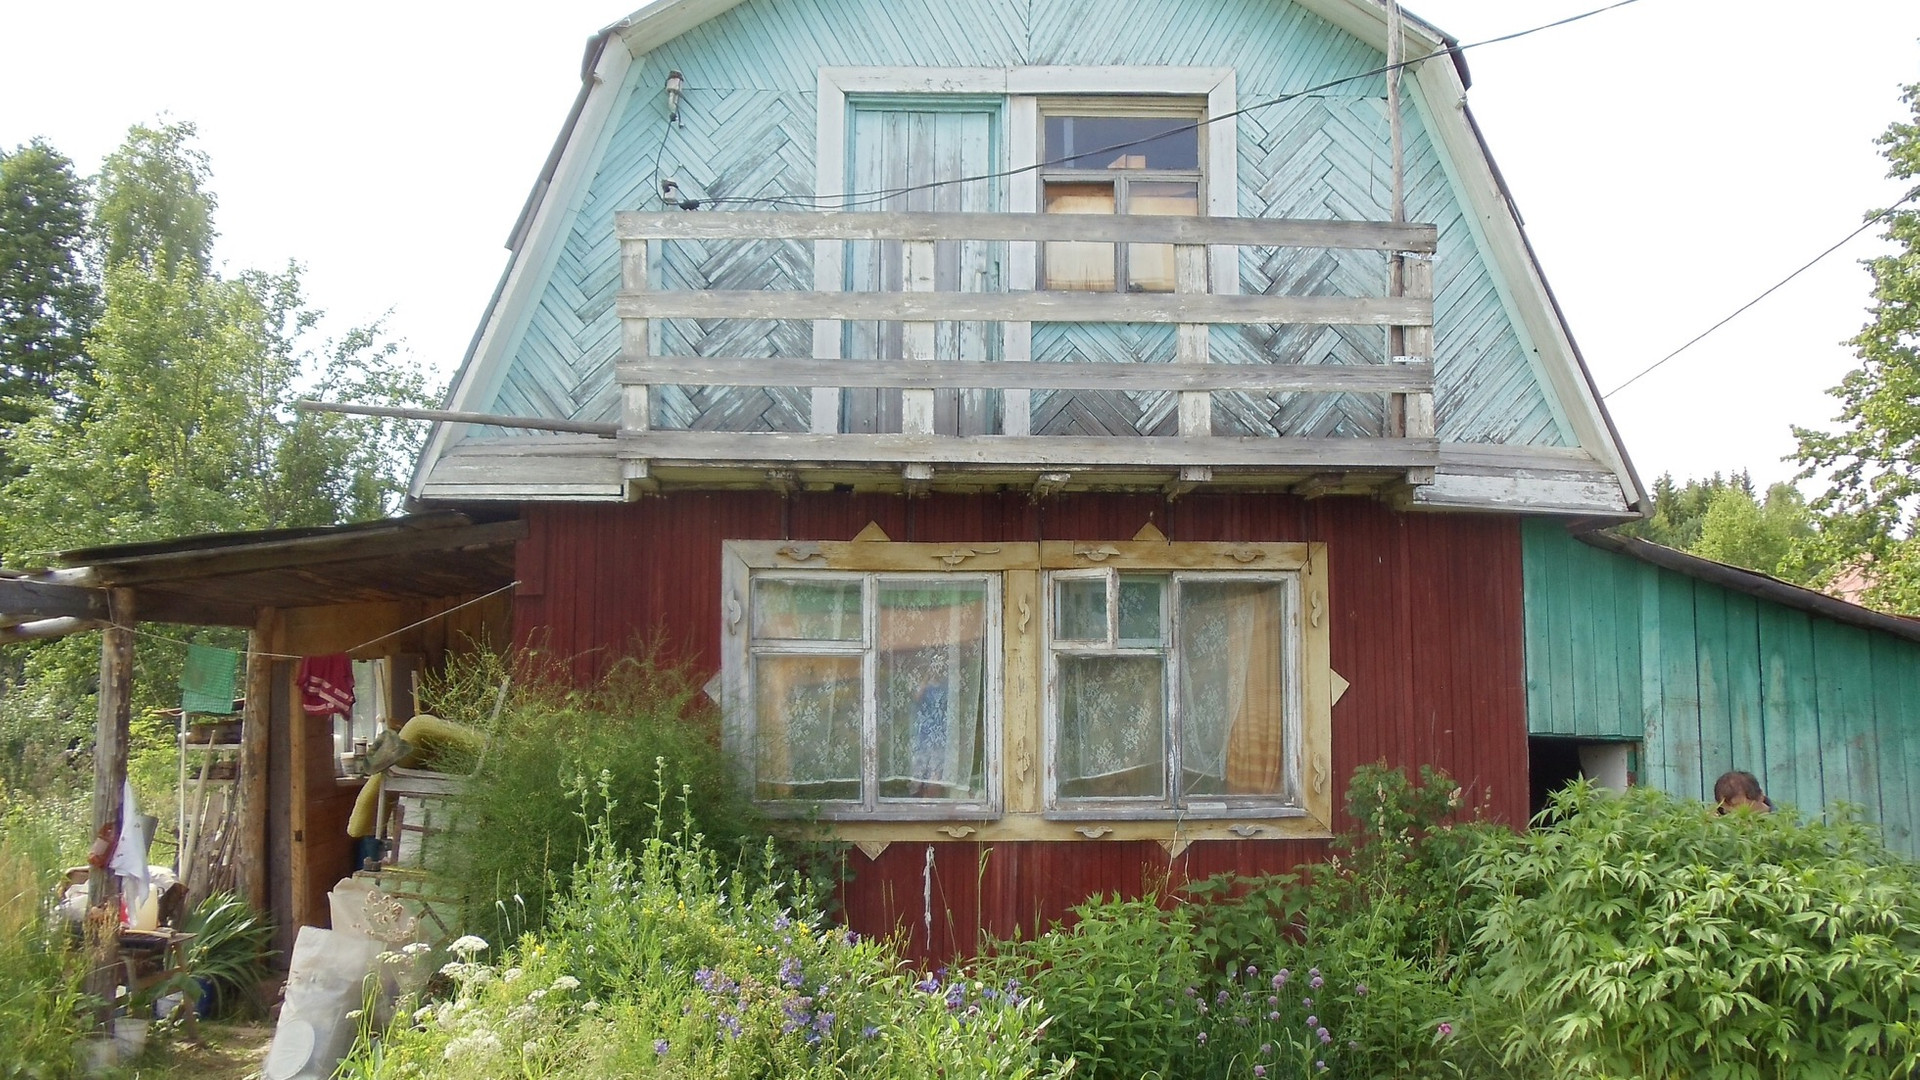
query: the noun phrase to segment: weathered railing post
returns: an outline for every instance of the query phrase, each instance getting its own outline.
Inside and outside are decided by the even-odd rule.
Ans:
[[[621,431],[623,435],[643,434],[651,427],[651,385],[643,383],[628,383],[622,389]],[[621,269],[623,290],[628,293],[643,293],[649,288],[649,241],[645,239],[628,239],[621,242]],[[621,353],[626,356],[641,358],[650,354],[650,319],[627,316],[621,319]],[[657,483],[651,476],[649,462],[644,458],[630,458],[622,460],[622,475],[625,497],[630,500],[657,489]]]
[[[1431,386],[1425,389],[1392,395],[1389,402],[1388,433],[1406,438],[1430,439],[1435,436],[1435,421]],[[1432,260],[1430,255],[1397,251],[1390,258],[1390,295],[1397,297],[1430,301],[1432,297]],[[1430,318],[1426,324],[1398,324],[1389,328],[1389,360],[1398,364],[1431,364],[1433,351],[1433,329]],[[1432,484],[1435,471],[1428,466],[1408,469],[1407,482],[1416,485]]]

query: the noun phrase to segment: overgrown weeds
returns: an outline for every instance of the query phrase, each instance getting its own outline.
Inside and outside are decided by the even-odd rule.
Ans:
[[[487,947],[479,938],[454,943],[466,955],[442,969],[456,987],[449,999],[404,1012],[389,1029],[364,1038],[340,1075],[358,1080],[407,1076],[490,1077],[510,1074],[547,1077],[657,1076],[714,1078],[783,1077],[1006,1077],[1018,1080],[1060,1074],[1035,1048],[1045,1024],[1041,1007],[1013,988],[906,973],[889,947],[825,925],[807,889],[779,882],[770,848],[755,875],[733,874],[699,830],[686,785],[670,796],[667,762],[657,761],[650,834],[631,850],[619,841],[620,809],[610,773],[572,785],[571,796],[587,837],[584,855],[566,890],[552,897],[544,936],[526,935],[489,965],[472,956]]]
[[[64,846],[79,821],[70,808],[59,804],[26,803],[0,806],[0,1078],[56,1078],[70,1075],[77,1061],[75,1050],[87,1028],[80,988],[84,959],[77,943],[51,917],[52,887],[63,863]]]
[[[765,831],[729,774],[719,748],[717,710],[703,695],[690,668],[663,662],[658,649],[642,646],[590,687],[574,688],[537,652],[506,656],[482,651],[452,660],[445,675],[427,680],[423,703],[438,716],[484,726],[488,741],[473,782],[465,786],[456,809],[462,840],[439,851],[438,870],[466,901],[465,926],[471,931],[505,941],[545,923],[551,898],[567,892],[577,865],[588,857],[589,830],[568,787],[571,777],[604,777],[611,802],[607,822],[612,842],[635,851],[655,833],[654,762],[665,761],[665,780],[672,790],[688,789],[686,804],[708,847],[731,864]],[[501,685],[509,690],[497,717],[491,719]]]

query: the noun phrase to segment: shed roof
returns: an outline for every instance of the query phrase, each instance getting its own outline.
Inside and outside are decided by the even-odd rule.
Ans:
[[[488,592],[513,580],[515,542],[527,533],[519,520],[482,521],[461,513],[442,511],[339,526],[211,534],[71,550],[53,556],[59,569],[6,575],[0,587],[0,620],[18,621],[59,613],[85,618],[85,611],[59,609],[60,602],[85,606],[85,595],[101,588],[133,588],[134,609],[141,620],[206,625],[252,626],[258,608],[435,598]]]
[[[1574,533],[1575,538],[1588,545],[1619,554],[1780,605],[1844,623],[1920,642],[1920,620],[1881,612],[1775,578],[1769,575],[1709,559],[1633,537],[1598,530]]]

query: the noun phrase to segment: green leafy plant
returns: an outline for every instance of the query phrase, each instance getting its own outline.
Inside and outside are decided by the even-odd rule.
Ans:
[[[1480,993],[1511,1010],[1491,1034],[1508,1064],[1565,1077],[1900,1077],[1914,1074],[1920,1053],[1920,867],[1887,851],[1873,831],[1843,812],[1826,823],[1798,821],[1792,813],[1713,815],[1705,806],[1643,789],[1613,795],[1582,781],[1558,793],[1532,832],[1519,836],[1488,836],[1470,861],[1470,882],[1484,893],[1485,914],[1473,942],[1480,955]]]
[[[206,897],[192,909],[183,929],[194,935],[187,947],[186,974],[190,979],[205,980],[212,988],[215,1015],[261,1010],[256,989],[265,973],[266,963],[272,956],[272,925],[234,892],[221,892]]]

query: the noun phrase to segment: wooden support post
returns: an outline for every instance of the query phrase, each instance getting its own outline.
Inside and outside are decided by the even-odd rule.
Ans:
[[[102,631],[96,737],[94,756],[93,828],[96,835],[116,835],[120,826],[127,769],[133,659],[134,592],[126,587],[108,590],[109,626]],[[110,1032],[119,971],[117,943],[120,893],[118,882],[109,869],[96,868],[89,876],[87,927],[93,938],[88,944],[93,951],[85,988],[97,1001],[97,1026]]]
[[[651,386],[641,383],[622,386],[621,432],[624,436],[649,431],[651,422]],[[621,270],[623,292],[644,293],[649,287],[649,242],[645,240],[624,240],[621,245]],[[621,320],[621,351],[623,356],[639,362],[650,355],[650,319],[624,316]],[[632,500],[658,487],[649,479],[646,460],[628,460],[623,475],[625,498]]]
[[[239,805],[234,816],[237,836],[235,884],[256,912],[269,911],[267,852],[269,809],[269,765],[273,660],[266,654],[271,651],[278,612],[269,608],[261,610],[249,635],[245,674],[245,701],[237,784]]]
[[[1207,246],[1182,244],[1175,247],[1176,291],[1180,293],[1206,293],[1211,290],[1207,266]],[[1212,436],[1212,399],[1209,391],[1182,391],[1178,402],[1178,429],[1181,436],[1190,438]],[[1208,362],[1208,324],[1177,324],[1176,364],[1204,364]]]
[[[933,292],[935,285],[936,241],[908,241],[903,243],[903,289],[908,292]],[[934,430],[934,390],[928,388],[902,390],[901,428],[902,434],[932,434]],[[929,361],[934,360],[936,323],[914,320],[903,325],[902,345],[903,359],[910,361]]]

